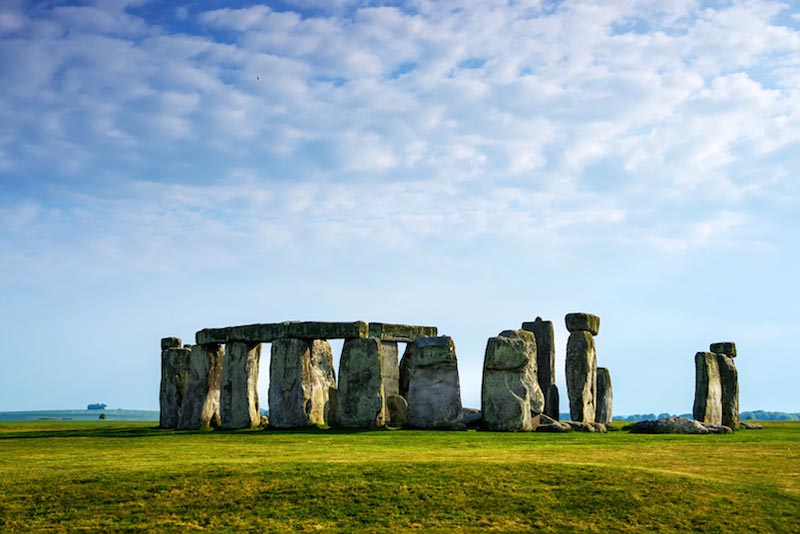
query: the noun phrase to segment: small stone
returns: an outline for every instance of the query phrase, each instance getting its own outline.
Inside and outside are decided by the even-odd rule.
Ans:
[[[600,318],[595,315],[587,313],[570,313],[565,316],[566,328],[570,333],[586,331],[595,336],[599,334]]]
[[[407,396],[409,425],[416,428],[441,429],[454,429],[462,427],[462,409],[457,361],[453,339],[447,336],[417,338],[414,343],[413,354],[413,363],[409,369],[408,392]]]
[[[259,427],[262,428],[267,428],[269,425],[269,420],[268,416],[262,414],[260,417]]]
[[[737,355],[736,350],[736,346],[734,342],[719,342],[717,343],[712,343],[710,346],[710,352],[724,354],[734,359]]]
[[[408,404],[403,396],[397,395],[390,395],[386,397],[386,409],[388,413],[389,426],[401,428],[408,424]]]
[[[161,351],[173,348],[182,348],[182,340],[177,337],[166,337],[161,339]]]
[[[695,396],[693,408],[693,416],[695,420],[704,423],[718,425],[722,424],[722,391],[717,354],[709,352],[698,352],[695,356]]]

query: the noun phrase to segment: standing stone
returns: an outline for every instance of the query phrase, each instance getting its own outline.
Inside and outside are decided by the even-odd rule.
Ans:
[[[597,380],[596,384],[597,390],[597,398],[595,422],[609,425],[612,421],[613,395],[610,374],[608,368],[597,367]]]
[[[696,375],[693,414],[694,419],[707,424],[722,425],[722,391],[717,354],[710,352],[698,352],[695,357],[695,365]]]
[[[560,400],[558,388],[556,384],[551,384],[547,390],[545,402],[545,415],[558,422],[560,415],[559,411],[560,409]]]
[[[555,358],[554,327],[552,321],[543,321],[540,317],[536,317],[536,320],[532,322],[524,322],[521,329],[533,332],[536,339],[537,355],[536,359],[537,373],[537,377],[540,389],[543,393],[547,392],[550,386],[555,384],[556,380],[555,373]],[[547,404],[545,401],[545,411],[547,411]]]
[[[325,340],[308,340],[292,338],[277,339],[271,345],[269,400],[270,425],[276,428],[298,428],[308,425],[327,425],[327,405],[329,401],[329,388],[335,385],[331,345]]]
[[[261,351],[261,343],[233,341],[226,344],[226,355],[223,368],[220,398],[221,429],[256,428],[260,423],[259,402],[257,388],[258,374]]]
[[[399,394],[407,399],[410,373],[411,368],[413,365],[413,351],[414,343],[407,343],[403,356],[399,364]]]
[[[178,425],[179,429],[217,428],[221,425],[220,406],[220,392],[224,354],[224,346],[218,344],[192,345],[190,360],[190,371],[186,396],[184,397],[181,416]]]
[[[721,387],[721,424],[735,430],[739,428],[739,398],[738,375],[734,359],[724,354],[717,354],[717,360],[719,371]]]
[[[328,394],[328,403],[326,409],[328,425],[332,427],[337,426],[336,417],[337,403],[338,389],[335,387],[330,387]]]
[[[596,371],[596,353],[593,335],[588,331],[573,331],[568,338],[566,354],[566,380],[571,420],[581,422],[594,422],[595,416]]]
[[[449,336],[427,337],[417,338],[414,343],[412,364],[410,365],[407,397],[409,425],[418,428],[437,429],[447,429],[460,428],[462,424],[462,407],[456,354],[453,340]]]
[[[398,343],[394,341],[382,341],[381,362],[381,373],[384,386],[384,398],[387,399],[391,396],[400,396],[399,381]],[[394,423],[391,418],[392,412],[388,410],[385,411],[386,423],[392,426],[402,426]]]
[[[387,417],[390,422],[389,426],[400,428],[404,426],[408,423],[408,404],[404,397],[397,395],[388,395],[386,398],[386,405]]]
[[[481,409],[484,426],[490,430],[507,431],[533,431],[538,424],[538,419],[535,424],[531,416],[541,414],[545,405],[544,398],[537,379],[537,344],[535,334],[525,330],[509,330],[487,340],[483,370]]]
[[[176,338],[164,338],[162,342],[162,347],[166,347],[161,352],[160,412],[159,423],[160,428],[176,428],[180,419],[183,400],[187,391],[190,369],[190,362],[191,348],[180,348],[180,340]],[[170,340],[178,340],[176,345]]]
[[[384,426],[385,421],[385,406],[384,385],[382,379],[382,343],[376,338],[353,338],[345,341],[340,360],[338,390],[336,404],[336,424],[341,427],[358,428],[368,428]]]

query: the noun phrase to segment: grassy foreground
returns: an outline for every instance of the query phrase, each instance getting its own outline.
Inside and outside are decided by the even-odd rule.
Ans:
[[[625,531],[800,532],[800,422],[765,423],[765,430],[701,436],[645,436],[619,432],[604,434],[570,434],[402,431],[336,432],[332,430],[212,432],[177,432],[152,429],[152,423],[35,423],[0,424],[0,531],[172,531],[381,530],[564,531],[613,532]]]

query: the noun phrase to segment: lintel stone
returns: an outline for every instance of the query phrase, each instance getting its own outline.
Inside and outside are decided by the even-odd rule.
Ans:
[[[600,319],[598,316],[588,313],[568,313],[565,317],[566,326],[568,331],[571,333],[581,331],[588,331],[594,336],[599,335]]]
[[[721,354],[734,358],[737,355],[736,350],[736,346],[734,342],[720,342],[716,343],[712,343],[710,346],[710,352]]]
[[[196,344],[206,344],[215,343],[222,344],[234,341],[239,341],[255,343],[269,343],[278,339],[292,338],[312,340],[317,339],[346,339],[366,337],[368,332],[367,323],[362,321],[350,322],[286,322],[278,323],[263,323],[222,328],[209,328],[201,330],[196,333]]]
[[[421,326],[400,324],[378,323],[371,322],[368,329],[369,337],[374,337],[384,341],[412,343],[419,337],[434,336],[438,336],[438,328],[434,326]]]
[[[182,340],[177,337],[166,337],[161,339],[161,351],[175,348],[182,348]]]

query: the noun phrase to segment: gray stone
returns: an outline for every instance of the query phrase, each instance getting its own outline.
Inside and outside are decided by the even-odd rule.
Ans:
[[[544,413],[553,419],[557,421],[559,417],[560,403],[559,391],[556,384],[551,384],[546,392]]]
[[[571,420],[581,422],[594,422],[595,418],[596,370],[596,356],[594,339],[590,331],[573,331],[568,338],[566,354],[566,380]]]
[[[404,397],[395,394],[386,396],[386,409],[388,422],[387,424],[392,427],[401,428],[408,424],[408,404]]]
[[[709,430],[698,421],[686,418],[673,416],[668,418],[653,420],[647,420],[638,422],[632,425],[629,429],[631,433],[658,434],[676,433],[677,434],[708,434]]]
[[[368,326],[369,337],[375,337],[384,341],[388,341],[412,343],[417,337],[432,336],[438,336],[438,329],[434,326],[420,326],[399,324],[375,323],[370,322]]]
[[[223,367],[220,400],[221,429],[256,428],[260,422],[259,402],[257,388],[258,374],[261,351],[261,344],[248,342],[232,341],[226,344],[226,355]]]
[[[726,355],[734,359],[737,355],[735,342],[719,342],[717,343],[711,343],[709,352],[712,352]]]
[[[597,367],[596,392],[596,412],[595,421],[606,425],[610,424],[612,420],[613,398],[613,394],[610,373],[607,368]]]
[[[537,378],[541,391],[546,394],[550,386],[555,384],[556,380],[555,373],[555,355],[554,332],[554,326],[552,321],[543,321],[540,317],[536,317],[536,320],[532,322],[523,322],[522,329],[532,332],[535,336],[537,349]],[[547,403],[545,403],[545,411],[547,411]]]
[[[735,363],[733,358],[724,354],[717,354],[717,361],[720,375],[721,393],[721,420],[723,425],[735,430],[739,427],[739,397],[738,374]]]
[[[594,432],[603,433],[607,432],[606,426],[602,423],[590,422],[573,421],[569,421],[563,424],[568,424],[573,431],[584,432]]]
[[[309,425],[327,425],[327,411],[329,388],[335,385],[332,351],[329,343],[325,340],[308,340],[292,338],[274,340],[271,347],[270,370],[269,403],[271,426],[278,428],[299,428]]]
[[[191,348],[190,365],[190,371],[186,396],[183,400],[181,416],[178,425],[179,429],[217,428],[221,426],[220,403],[220,392],[224,359],[224,346],[216,344],[208,345],[195,345]]]
[[[579,332],[589,332],[594,336],[598,335],[600,324],[600,318],[595,315],[587,313],[570,313],[565,316],[566,328],[570,333]]]
[[[182,340],[177,337],[166,337],[161,339],[161,351],[173,348],[182,348]]]
[[[190,371],[190,362],[191,350],[183,348],[169,348],[161,351],[160,414],[159,423],[160,428],[176,428],[180,419],[183,401],[187,391]]]
[[[255,324],[222,328],[216,328],[202,329],[196,333],[196,344],[217,343],[227,343],[231,341],[239,341],[255,343],[273,342],[278,339],[289,338],[295,338],[311,340],[318,339],[347,339],[368,336],[368,324],[362,321],[350,322],[309,322],[287,321],[280,323],[273,323]]]
[[[694,405],[693,406],[693,416],[695,420],[704,423],[716,425],[722,424],[722,391],[718,361],[716,353],[706,352],[698,352],[695,356],[695,368],[696,372]]]
[[[460,387],[455,348],[452,338],[446,336],[417,338],[414,343],[412,364],[409,369],[408,394],[407,398],[409,425],[417,428],[444,429],[462,428],[462,407],[460,393]]]
[[[466,428],[479,428],[482,423],[482,415],[480,409],[468,408],[462,408],[462,421]]]
[[[729,427],[724,425],[720,425],[708,424],[701,423],[710,433],[715,434],[728,434],[734,431]]]
[[[490,430],[503,431],[533,431],[536,426],[532,417],[541,413],[544,407],[544,399],[536,377],[536,340],[534,334],[525,330],[503,331],[499,336],[488,338],[484,361],[481,410],[484,427]]]
[[[398,347],[397,342],[389,341],[382,341],[381,373],[384,386],[384,391],[385,397],[392,395],[400,395],[400,375],[398,359]]]
[[[368,336],[368,324],[362,321],[357,321],[353,322],[285,322],[287,330],[287,337],[307,339],[343,339],[362,338]]]
[[[549,423],[540,423],[538,427],[536,428],[536,432],[563,433],[572,431],[572,428],[569,424],[557,422]]]
[[[743,429],[752,430],[758,430],[763,429],[763,425],[756,423],[740,422],[739,428]]]
[[[413,364],[413,343],[406,344],[406,347],[403,356],[400,361],[399,366],[399,394],[405,398],[407,398],[410,370]]]
[[[328,395],[327,416],[328,425],[332,427],[337,426],[336,417],[338,389],[335,387],[330,387]]]
[[[381,341],[376,338],[354,338],[345,341],[340,359],[338,388],[335,419],[338,426],[350,428],[366,428],[379,427],[385,425],[385,400],[381,369],[382,351]]]

